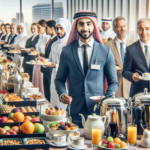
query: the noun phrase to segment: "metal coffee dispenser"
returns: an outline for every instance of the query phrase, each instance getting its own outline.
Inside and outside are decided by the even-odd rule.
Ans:
[[[24,81],[23,77],[19,74],[17,68],[15,68],[14,72],[15,73],[11,75],[8,79],[7,84],[10,84],[14,86],[14,93],[18,94],[19,96],[21,94],[23,87]]]
[[[3,80],[2,78],[3,76],[4,73],[7,81],[7,74],[8,73],[4,72],[4,66],[0,64],[0,91],[4,90],[3,89],[3,81],[2,83]]]
[[[105,131],[107,131],[108,127],[109,127],[114,130],[115,133],[111,133],[112,137],[115,134],[125,134],[127,131],[127,115],[129,110],[128,108],[128,104],[127,100],[121,97],[117,97],[115,96],[115,92],[112,92],[112,96],[107,97],[103,99],[102,100],[99,104],[100,110],[100,116],[106,116]],[[104,133],[107,134],[106,132]]]
[[[141,123],[142,125],[146,125],[149,124],[149,115],[150,99],[150,91],[149,93],[147,88],[145,88],[144,91],[145,92],[139,93],[133,96],[133,105],[134,103],[133,108],[133,122],[137,122],[137,120],[141,120]],[[141,112],[140,110],[140,114],[137,113],[139,109],[140,108]],[[138,117],[137,116],[137,115],[141,116],[142,115],[141,119]]]

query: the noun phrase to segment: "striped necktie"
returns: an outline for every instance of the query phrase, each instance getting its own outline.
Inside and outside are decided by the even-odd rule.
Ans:
[[[51,38],[50,38],[46,45],[46,50],[51,40]]]
[[[125,43],[121,42],[120,45],[120,53],[123,64],[124,62],[124,57],[125,53],[124,55],[124,49],[123,44]]]

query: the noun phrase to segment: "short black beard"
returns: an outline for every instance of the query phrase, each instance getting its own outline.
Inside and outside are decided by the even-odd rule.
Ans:
[[[57,35],[59,39],[61,39],[67,34],[64,34],[61,38]]]
[[[83,34],[78,31],[79,36],[83,39],[89,39],[93,34],[94,30],[88,35],[90,36],[86,37],[85,37],[81,35]],[[80,31],[83,32],[85,31]]]

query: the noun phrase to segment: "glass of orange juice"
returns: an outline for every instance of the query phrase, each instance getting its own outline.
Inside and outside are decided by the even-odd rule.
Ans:
[[[92,127],[92,146],[98,146],[101,141],[102,137],[102,128],[100,126],[94,125]]]
[[[127,135],[128,143],[131,145],[136,145],[137,139],[137,125],[133,123],[129,123],[127,129]]]

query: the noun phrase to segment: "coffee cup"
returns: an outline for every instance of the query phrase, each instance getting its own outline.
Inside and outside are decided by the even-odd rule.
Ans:
[[[150,78],[150,73],[143,73],[142,76],[146,78]]]
[[[55,134],[53,135],[54,139],[54,143],[57,145],[61,145],[65,143],[66,143],[66,134],[63,134],[59,133],[61,134]]]
[[[72,137],[71,140],[71,144],[73,148],[80,148],[84,146],[84,138],[82,137]]]
[[[72,144],[71,143],[71,138],[74,137],[80,137],[80,132],[79,131],[75,131],[77,132],[70,133],[68,137],[68,141],[67,139],[68,143]]]

